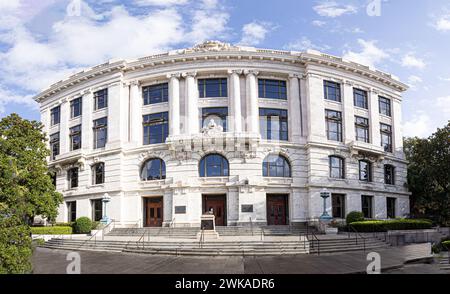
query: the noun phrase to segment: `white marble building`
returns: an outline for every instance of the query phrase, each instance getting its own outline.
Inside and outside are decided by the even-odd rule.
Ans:
[[[409,193],[406,188],[406,163],[402,149],[401,116],[401,94],[408,88],[391,75],[336,57],[314,51],[292,52],[241,47],[215,42],[207,42],[192,48],[131,60],[111,61],[76,74],[51,86],[34,99],[40,103],[43,124],[50,139],[49,146],[53,153],[49,160],[49,168],[54,171],[57,189],[65,196],[57,221],[64,222],[83,216],[99,220],[103,215],[101,200],[106,192],[111,198],[106,214],[121,226],[199,226],[201,214],[212,208],[218,224],[232,226],[252,223],[276,225],[301,223],[315,219],[322,215],[324,205],[319,193],[326,188],[333,196],[327,200],[327,212],[338,220],[351,211],[364,211],[367,217],[381,219],[406,216],[409,212]]]

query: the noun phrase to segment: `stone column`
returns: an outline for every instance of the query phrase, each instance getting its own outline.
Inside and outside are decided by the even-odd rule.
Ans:
[[[288,112],[289,125],[290,141],[294,143],[300,143],[301,139],[301,118],[300,95],[299,76],[295,74],[289,75],[289,114]]]
[[[170,130],[170,136],[176,136],[180,135],[180,86],[179,82],[180,74],[174,74],[166,76],[169,78],[169,102],[170,108],[169,107],[170,124],[169,122]]]
[[[343,107],[343,134],[344,138],[343,143],[348,144],[356,140],[355,127],[354,109],[353,88],[353,83],[349,81],[345,81],[343,84],[344,89],[343,90],[343,95],[342,99]]]
[[[92,127],[93,123],[92,119],[93,105],[94,101],[93,100],[93,94],[91,90],[87,90],[82,93],[82,150],[91,150],[93,143],[93,138],[92,136],[93,132]]]
[[[131,81],[129,85],[130,89],[130,111],[129,115],[130,119],[129,118],[130,127],[129,125],[130,137],[130,143],[135,146],[141,145],[142,139],[142,128],[143,130],[142,123],[142,103],[143,105],[142,97],[139,90],[139,81]]]
[[[70,140],[69,135],[70,133],[69,128],[70,110],[70,106],[67,100],[68,99],[64,99],[60,105],[60,154],[64,154],[68,152],[70,152]],[[81,143],[84,144],[84,142]]]
[[[381,147],[380,123],[379,103],[378,100],[378,92],[374,91],[372,88],[368,93],[369,106],[370,124],[370,134],[371,142],[373,145]]]
[[[240,80],[240,76],[243,71],[241,70],[229,70],[230,78],[230,92],[229,103],[230,107],[229,108],[231,113],[229,116],[231,121],[227,124],[231,127],[229,131],[233,131],[236,133],[242,133],[242,122],[241,103]]]
[[[186,134],[188,135],[195,134],[199,133],[199,117],[198,100],[199,98],[198,87],[195,80],[196,72],[183,73],[186,80],[186,96],[185,94],[186,100]]]
[[[258,72],[253,70],[245,70],[246,78],[246,86],[247,108],[247,132],[255,134],[259,134],[259,110],[258,91],[257,78]]]

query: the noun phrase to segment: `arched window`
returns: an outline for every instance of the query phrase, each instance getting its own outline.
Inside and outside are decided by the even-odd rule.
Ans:
[[[150,159],[145,162],[142,168],[141,173],[141,181],[161,180],[166,178],[166,170],[165,163],[162,159],[156,158],[154,159]]]
[[[288,161],[284,156],[278,155],[270,155],[268,156],[267,156],[263,163],[263,176],[266,177],[291,177],[291,169],[290,165]]]
[[[211,154],[202,158],[200,162],[199,169],[199,173],[200,177],[216,177],[229,176],[229,166],[228,162],[226,158],[219,154]]]

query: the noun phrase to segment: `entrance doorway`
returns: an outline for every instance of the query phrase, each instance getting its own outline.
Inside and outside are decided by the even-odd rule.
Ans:
[[[267,225],[288,225],[288,203],[289,195],[283,194],[267,194]]]
[[[162,227],[163,219],[163,197],[158,197],[154,198],[145,198],[144,201],[144,216],[145,220],[144,225],[146,227]]]
[[[212,211],[215,216],[215,222],[216,226],[225,226],[227,225],[226,220],[227,222],[226,200],[226,195],[203,195],[203,212],[206,213]]]

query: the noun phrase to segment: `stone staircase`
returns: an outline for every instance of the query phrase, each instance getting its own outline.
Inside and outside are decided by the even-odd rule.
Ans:
[[[367,251],[372,251],[377,249],[390,247],[391,246],[379,238],[373,237],[365,237],[365,242],[360,238],[357,239],[353,237],[349,238],[329,239],[321,239],[319,235],[320,242],[310,239],[310,254],[330,254],[347,252],[358,251],[363,251],[364,249]]]
[[[147,227],[149,228],[115,228],[109,233],[106,235],[114,237],[114,236],[125,237],[141,237],[145,232],[147,236],[148,235],[155,237],[171,237],[181,239],[196,239],[200,228],[177,228],[157,227],[153,228]]]
[[[449,255],[445,254],[438,257],[439,266],[441,270],[446,271],[450,271],[450,259]]]

